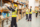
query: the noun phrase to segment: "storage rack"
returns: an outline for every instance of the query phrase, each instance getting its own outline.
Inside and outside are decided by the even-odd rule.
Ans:
[[[39,1],[39,16],[40,14],[40,0]]]
[[[19,5],[20,4],[20,5],[27,5],[27,4],[23,4],[18,2],[18,1],[17,2],[14,2],[14,1],[7,1],[8,2]],[[23,10],[26,10],[22,8],[21,9],[19,9],[19,6],[18,6],[18,9],[19,11],[18,11],[18,14],[21,18],[19,18],[20,19],[23,18],[21,17],[22,16],[22,14],[21,15],[19,14],[20,13],[20,10],[22,11]],[[5,1],[6,2],[6,1]],[[21,13],[22,13],[22,12]]]
[[[23,18],[23,13],[25,13],[25,12],[22,12],[22,10],[25,10],[27,8],[23,9],[23,8],[20,9],[19,6],[18,6],[18,16],[17,17],[18,19],[17,19],[17,23],[19,19]],[[20,4],[20,5],[27,5],[27,4],[22,4],[22,3],[20,3],[17,1],[17,2],[13,2],[13,1],[5,1],[5,0],[3,0],[4,1],[4,3],[8,3],[9,2],[14,4],[17,4],[18,5]],[[2,24],[4,20],[8,19],[9,17],[7,17],[3,19]],[[6,11],[9,11],[9,10],[2,10],[6,12]],[[20,11],[21,11],[21,14],[20,14]],[[18,17],[19,17],[19,18]],[[3,24],[2,25],[3,25]]]

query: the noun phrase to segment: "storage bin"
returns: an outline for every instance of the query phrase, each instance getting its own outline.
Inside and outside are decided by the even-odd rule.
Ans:
[[[7,13],[7,17],[9,17],[9,13]]]
[[[4,13],[2,12],[3,17],[6,18],[6,13]]]

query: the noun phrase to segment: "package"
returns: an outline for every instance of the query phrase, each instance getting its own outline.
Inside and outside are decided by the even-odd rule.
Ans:
[[[6,18],[6,13],[4,13],[2,12],[3,17]]]
[[[20,10],[22,8],[20,4],[19,7]]]
[[[24,6],[21,7],[24,9]]]
[[[9,17],[9,13],[7,13],[7,17]]]
[[[7,5],[9,7],[11,6],[7,3],[5,3],[4,6],[1,7],[4,9],[9,9],[5,6]]]
[[[17,0],[14,0],[14,2],[17,2]]]
[[[23,6],[26,7],[26,5]]]
[[[7,14],[6,12],[6,16],[7,18]]]

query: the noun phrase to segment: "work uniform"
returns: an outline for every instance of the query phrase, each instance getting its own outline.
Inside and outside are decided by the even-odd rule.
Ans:
[[[29,13],[27,8],[26,13],[26,19],[28,19],[28,15]]]
[[[31,22],[32,18],[32,9],[30,9],[28,21],[29,19]]]
[[[38,13],[37,9],[36,11],[35,9],[36,16],[37,18]]]
[[[16,20],[17,14],[16,16],[17,10],[16,8],[15,10],[13,9],[8,7],[8,9],[12,11],[12,16],[11,27],[15,26],[16,27],[17,27]]]

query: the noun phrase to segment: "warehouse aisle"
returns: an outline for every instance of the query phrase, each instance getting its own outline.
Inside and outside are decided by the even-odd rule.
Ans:
[[[31,22],[29,20],[29,23],[26,19],[26,17],[25,17],[18,22],[18,27],[31,27]]]
[[[18,27],[40,27],[40,18],[39,14],[37,19],[35,16],[35,12],[32,16],[32,21],[30,22],[29,20],[29,23],[26,19],[26,17],[24,17],[20,20],[17,22]],[[10,20],[8,25],[7,26],[5,21],[5,25],[4,23],[5,26],[3,27],[8,27],[10,24]]]
[[[40,16],[38,15],[37,19],[35,16],[35,12],[32,16],[32,27],[40,27]]]

